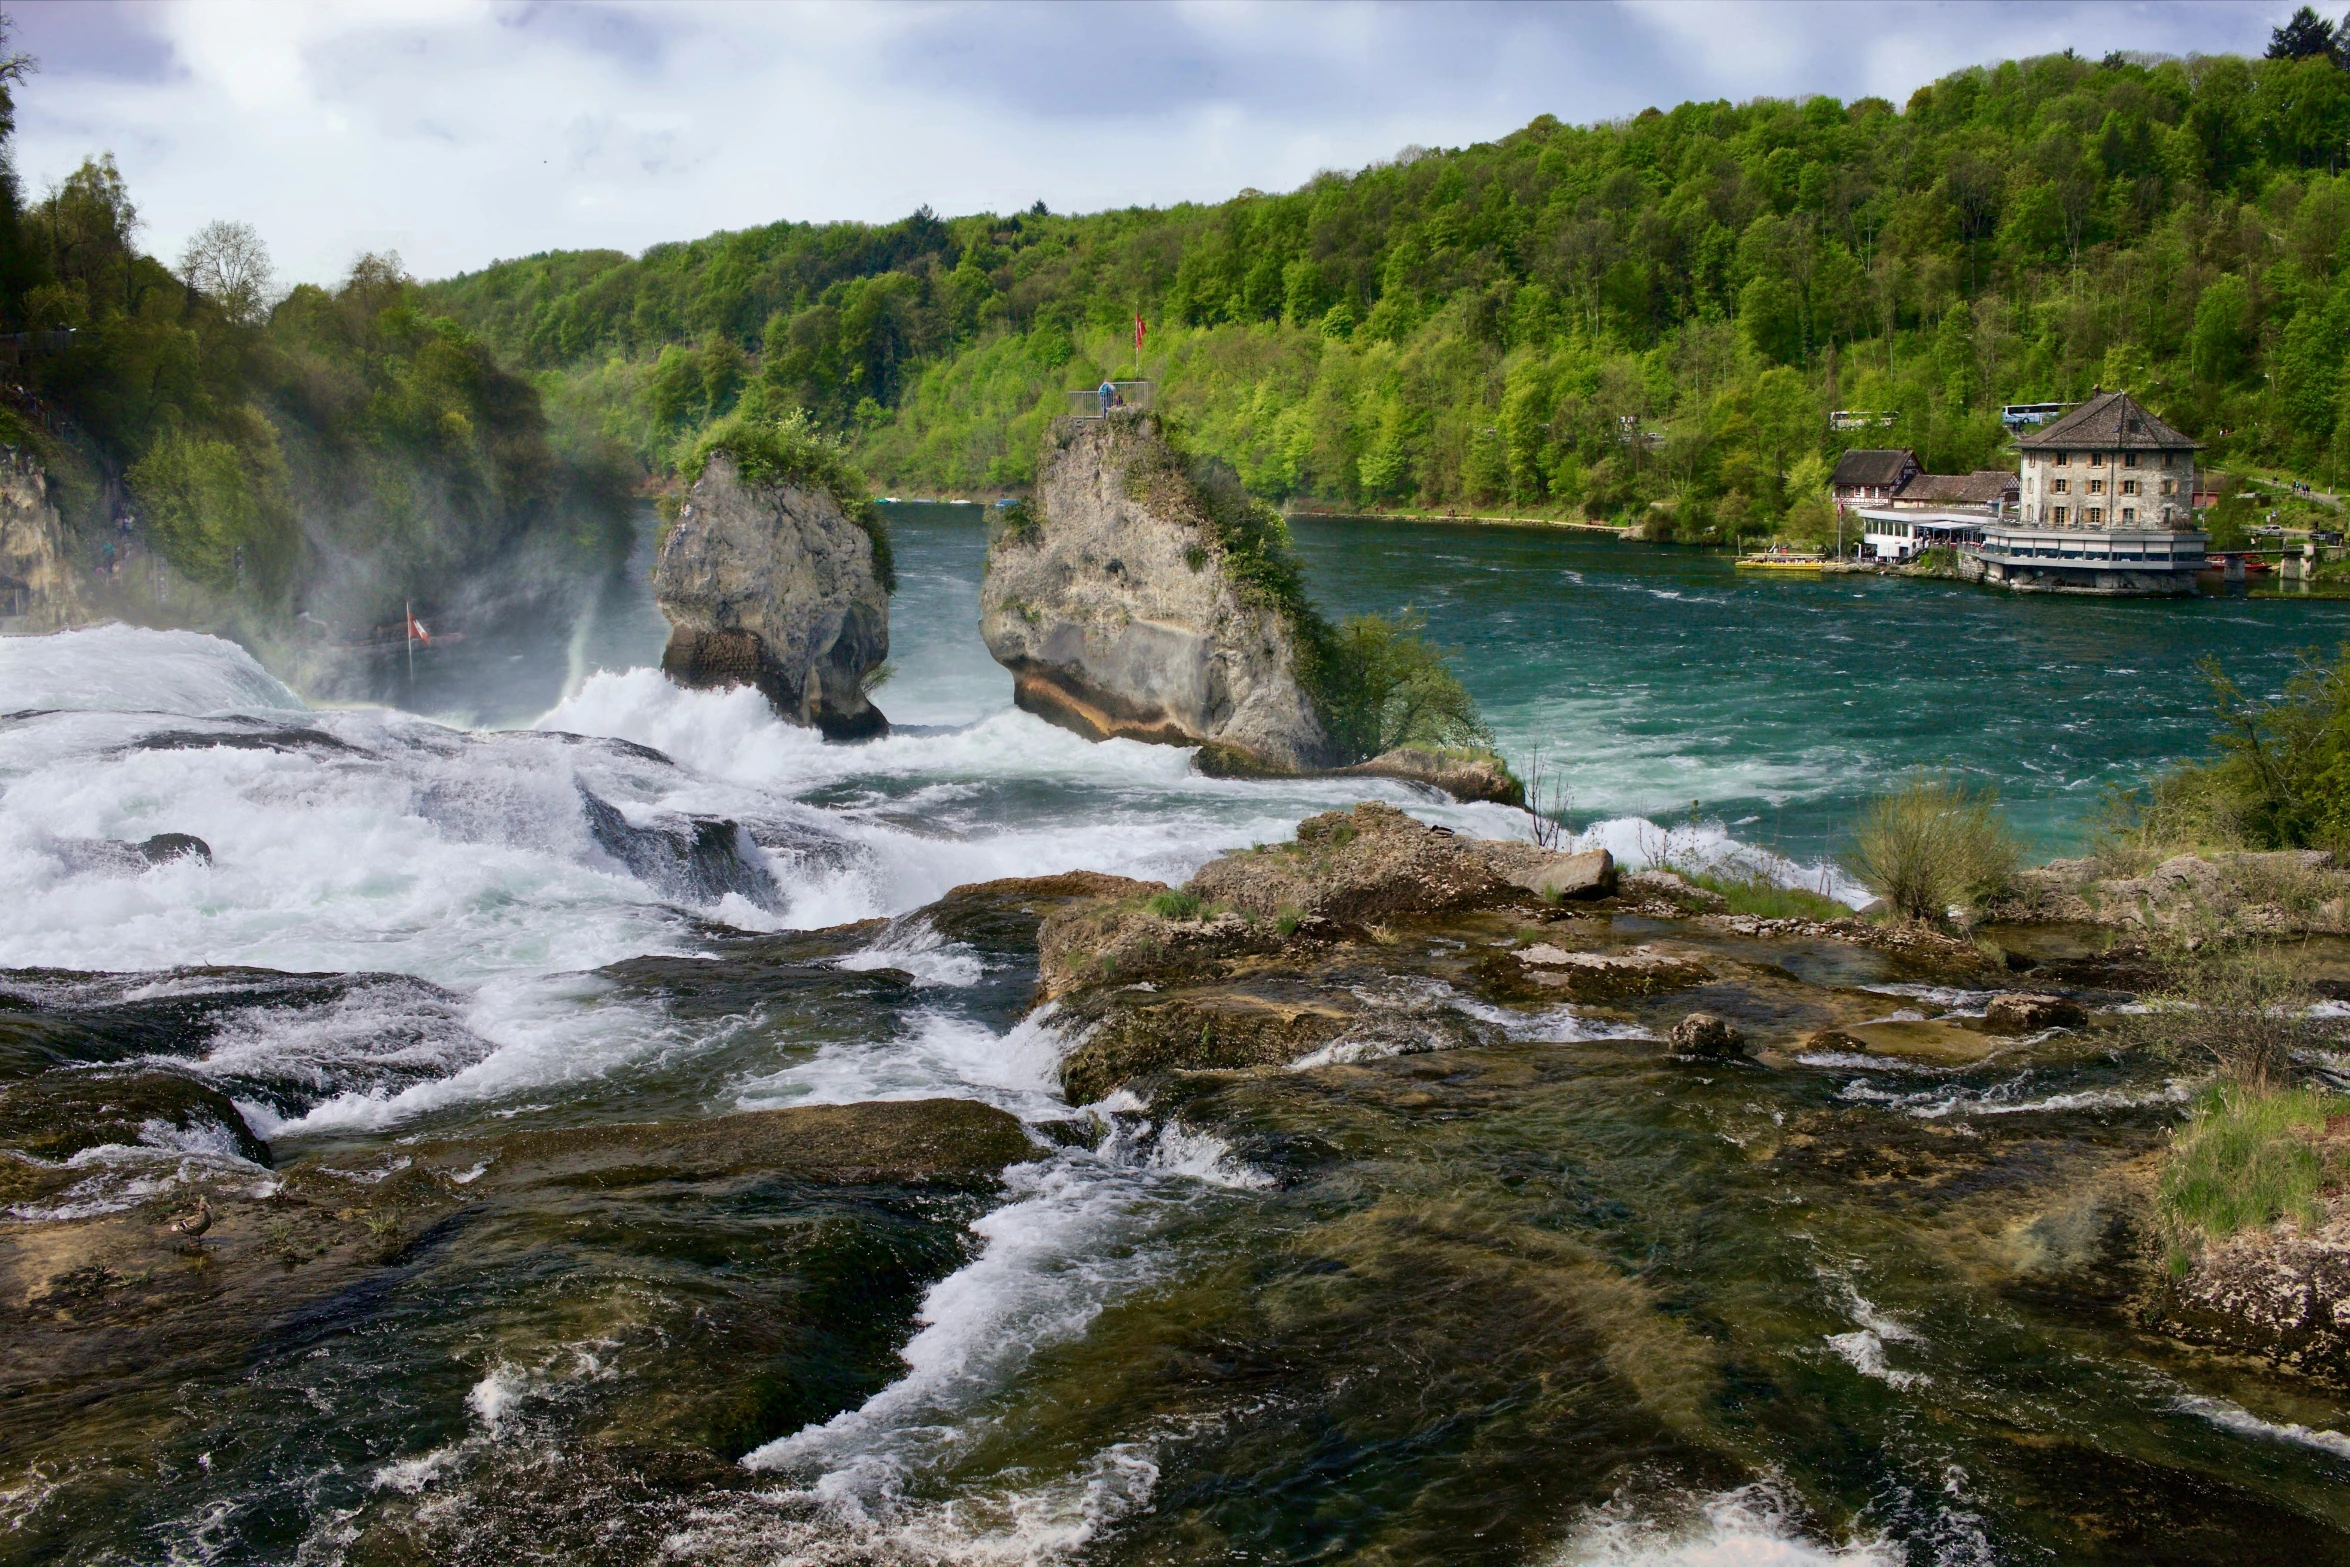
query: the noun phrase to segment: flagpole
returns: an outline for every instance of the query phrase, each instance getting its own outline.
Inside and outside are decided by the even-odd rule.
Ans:
[[[412,600],[404,600],[404,637],[406,648],[408,682],[412,697],[414,668],[413,657],[415,624],[412,611]]]

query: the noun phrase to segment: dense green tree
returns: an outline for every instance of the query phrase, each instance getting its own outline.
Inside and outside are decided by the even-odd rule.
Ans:
[[[2300,60],[2310,57],[2331,61],[2336,47],[2336,31],[2334,24],[2321,18],[2313,8],[2303,5],[2286,22],[2273,30],[2267,53],[2269,59]]]

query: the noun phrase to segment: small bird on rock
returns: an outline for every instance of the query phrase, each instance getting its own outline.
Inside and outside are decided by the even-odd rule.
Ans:
[[[175,1216],[167,1222],[166,1227],[169,1231],[186,1237],[191,1240],[198,1240],[212,1226],[213,1214],[209,1207],[208,1196],[200,1193],[197,1207],[192,1211]]]

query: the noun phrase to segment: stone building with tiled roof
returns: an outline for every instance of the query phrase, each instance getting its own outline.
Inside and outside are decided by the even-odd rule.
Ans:
[[[2022,590],[2129,594],[2190,592],[2205,561],[2206,537],[2193,525],[2195,442],[2151,414],[2125,392],[2102,393],[2016,443],[2022,458],[2020,517],[1988,524],[1968,553],[1987,581]]]
[[[2150,413],[2125,392],[2099,393],[2062,418],[2016,441],[2022,460],[2021,520],[2038,525],[2075,528],[2128,526],[2191,527],[2196,443]]]

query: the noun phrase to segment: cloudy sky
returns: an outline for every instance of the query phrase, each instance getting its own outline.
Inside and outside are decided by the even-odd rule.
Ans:
[[[892,220],[925,203],[944,214],[1048,205],[1073,212],[1296,187],[1320,168],[1356,168],[1411,144],[1450,146],[1496,137],[1545,112],[1580,123],[1698,98],[1879,94],[1900,102],[1919,84],[1966,64],[2057,50],[2258,53],[2290,3],[1730,4],[1701,0],[1492,4],[1271,3],[1037,4],[912,0],[876,6],[681,0],[603,4],[493,3],[489,0],[9,0],[17,42],[40,62],[20,97],[18,169],[34,194],[95,151],[115,153],[146,223],[144,246],[172,258],[192,230],[216,216],[258,224],[286,281],[331,279],[362,249],[395,248],[419,276],[438,276],[549,248],[623,248],[790,218]]]

